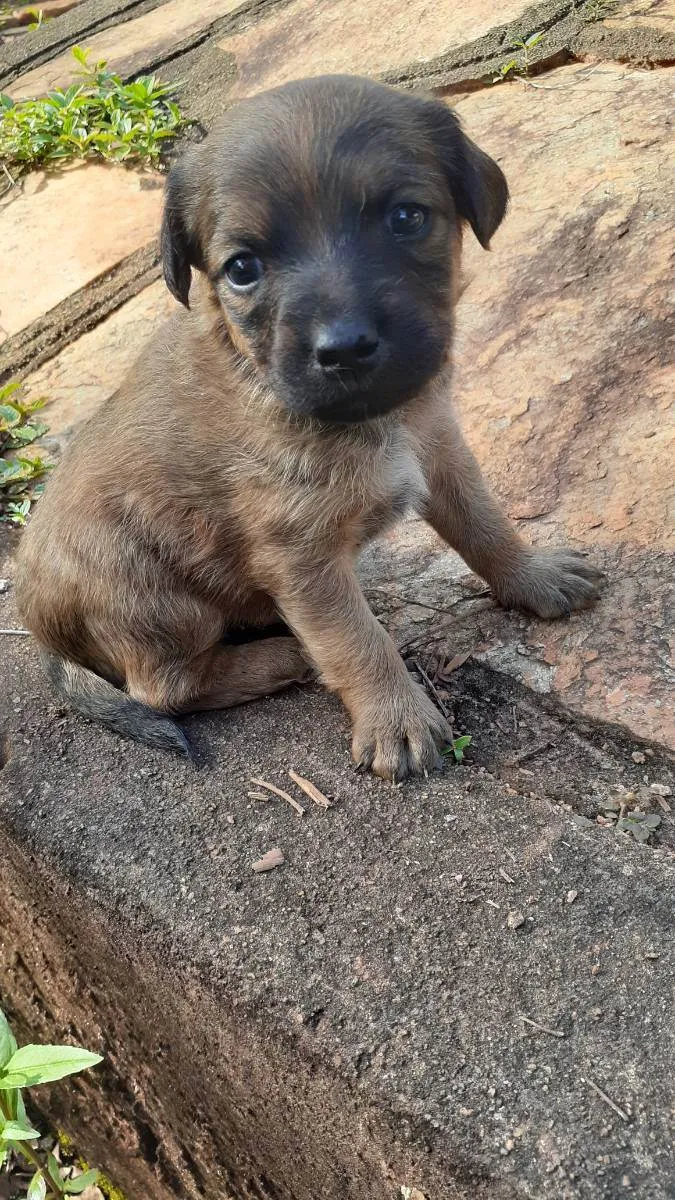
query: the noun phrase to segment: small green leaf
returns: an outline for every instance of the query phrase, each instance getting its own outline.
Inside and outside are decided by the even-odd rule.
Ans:
[[[42,1173],[39,1170],[33,1177],[30,1183],[27,1194],[26,1200],[45,1200],[46,1194],[46,1182]]]
[[[88,57],[90,52],[82,49],[79,45],[72,46],[71,52],[72,56],[81,66],[86,68],[88,65]]]
[[[19,424],[22,416],[21,409],[17,406],[10,403],[0,405],[0,428],[10,429]]]
[[[473,738],[469,735],[463,735],[451,741],[453,742],[443,750],[443,755],[448,756],[453,755],[456,762],[461,763],[464,758],[464,750],[470,746]]]
[[[90,1170],[75,1178],[65,1181],[64,1190],[67,1194],[74,1195],[81,1194],[87,1187],[92,1186],[96,1183],[99,1173],[95,1170]]]
[[[21,386],[20,382],[16,381],[12,381],[0,388],[0,404],[4,403],[12,396],[18,392]]]
[[[102,1057],[79,1047],[68,1046],[28,1045],[16,1051],[0,1072],[0,1089],[30,1086],[58,1080],[66,1076],[91,1067],[102,1061]]]
[[[13,1115],[21,1124],[28,1124],[25,1105],[22,1093],[20,1089],[16,1089],[15,1093],[15,1102],[13,1108]]]
[[[17,1044],[5,1015],[0,1008],[0,1069],[2,1069],[10,1059],[17,1049]]]
[[[36,1139],[40,1137],[40,1133],[29,1125],[18,1121],[7,1121],[0,1130],[0,1138],[7,1142],[20,1141],[28,1141]]]
[[[64,1187],[64,1182],[60,1172],[59,1164],[53,1153],[49,1152],[47,1160],[47,1167],[50,1178],[53,1184],[59,1193],[63,1195]]]

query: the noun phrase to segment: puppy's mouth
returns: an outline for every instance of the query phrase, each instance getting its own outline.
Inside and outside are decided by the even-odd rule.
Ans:
[[[396,369],[393,363],[379,364],[371,369],[341,367],[329,373],[303,369],[286,364],[286,370],[273,371],[271,380],[274,392],[289,413],[332,424],[355,424],[376,420],[411,401],[438,370],[440,362],[432,352],[423,369],[409,370],[402,364]]]
[[[285,384],[275,387],[276,392],[289,412],[333,424],[353,424],[374,420],[399,407],[413,396],[417,388],[403,390],[395,387],[387,387],[384,381],[378,378],[379,373],[365,374],[347,369],[342,369],[329,377],[323,377],[301,387]]]

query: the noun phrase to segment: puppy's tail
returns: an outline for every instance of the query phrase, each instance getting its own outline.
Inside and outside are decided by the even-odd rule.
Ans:
[[[90,670],[60,656],[44,654],[43,658],[50,681],[58,696],[64,699],[82,716],[102,723],[117,733],[153,747],[172,750],[188,758],[193,757],[190,744],[179,726],[168,716],[133,698]]]

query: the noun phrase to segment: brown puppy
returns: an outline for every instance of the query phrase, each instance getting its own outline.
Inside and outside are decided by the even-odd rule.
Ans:
[[[187,742],[168,714],[231,706],[306,678],[313,663],[327,686],[339,693],[353,718],[353,757],[384,777],[401,777],[433,767],[449,731],[440,713],[412,680],[392,643],[365,603],[353,569],[361,547],[413,505],[491,586],[498,600],[551,618],[588,604],[597,594],[600,574],[573,551],[535,551],[521,541],[492,499],[448,409],[449,362],[462,226],[467,222],[485,248],[504,215],[508,192],[501,170],[462,133],[456,117],[442,104],[355,78],[328,77],[286,85],[230,110],[202,145],[189,151],[169,179],[162,243],[165,278],[185,307],[155,338],[123,386],[79,436],[53,479],[23,542],[18,590],[25,621],[50,656],[54,683],[79,711],[148,743],[187,750]],[[235,644],[232,633],[272,626],[281,616],[295,635]]]

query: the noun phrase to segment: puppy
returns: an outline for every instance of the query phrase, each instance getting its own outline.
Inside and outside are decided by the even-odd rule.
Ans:
[[[463,226],[468,225],[485,249],[505,214],[508,189],[500,168],[467,137],[446,105],[358,78],[337,76],[294,82],[231,109],[202,144],[188,151],[169,178],[162,234],[163,275],[184,308],[156,336],[122,387],[81,433],[59,467],[23,541],[17,592],[26,623],[47,653],[56,689],[81,713],[146,743],[187,751],[187,741],[170,715],[235,705],[306,679],[313,669],[344,701],[353,722],[353,758],[382,777],[398,779],[430,769],[451,732],[440,713],[412,679],[388,636],[368,608],[353,568],[360,549],[412,506],[491,587],[498,601],[552,618],[589,604],[597,594],[601,574],[574,551],[536,551],[520,539],[490,495],[448,409],[449,365]],[[281,618],[293,635],[241,642],[241,631],[263,631]]]

